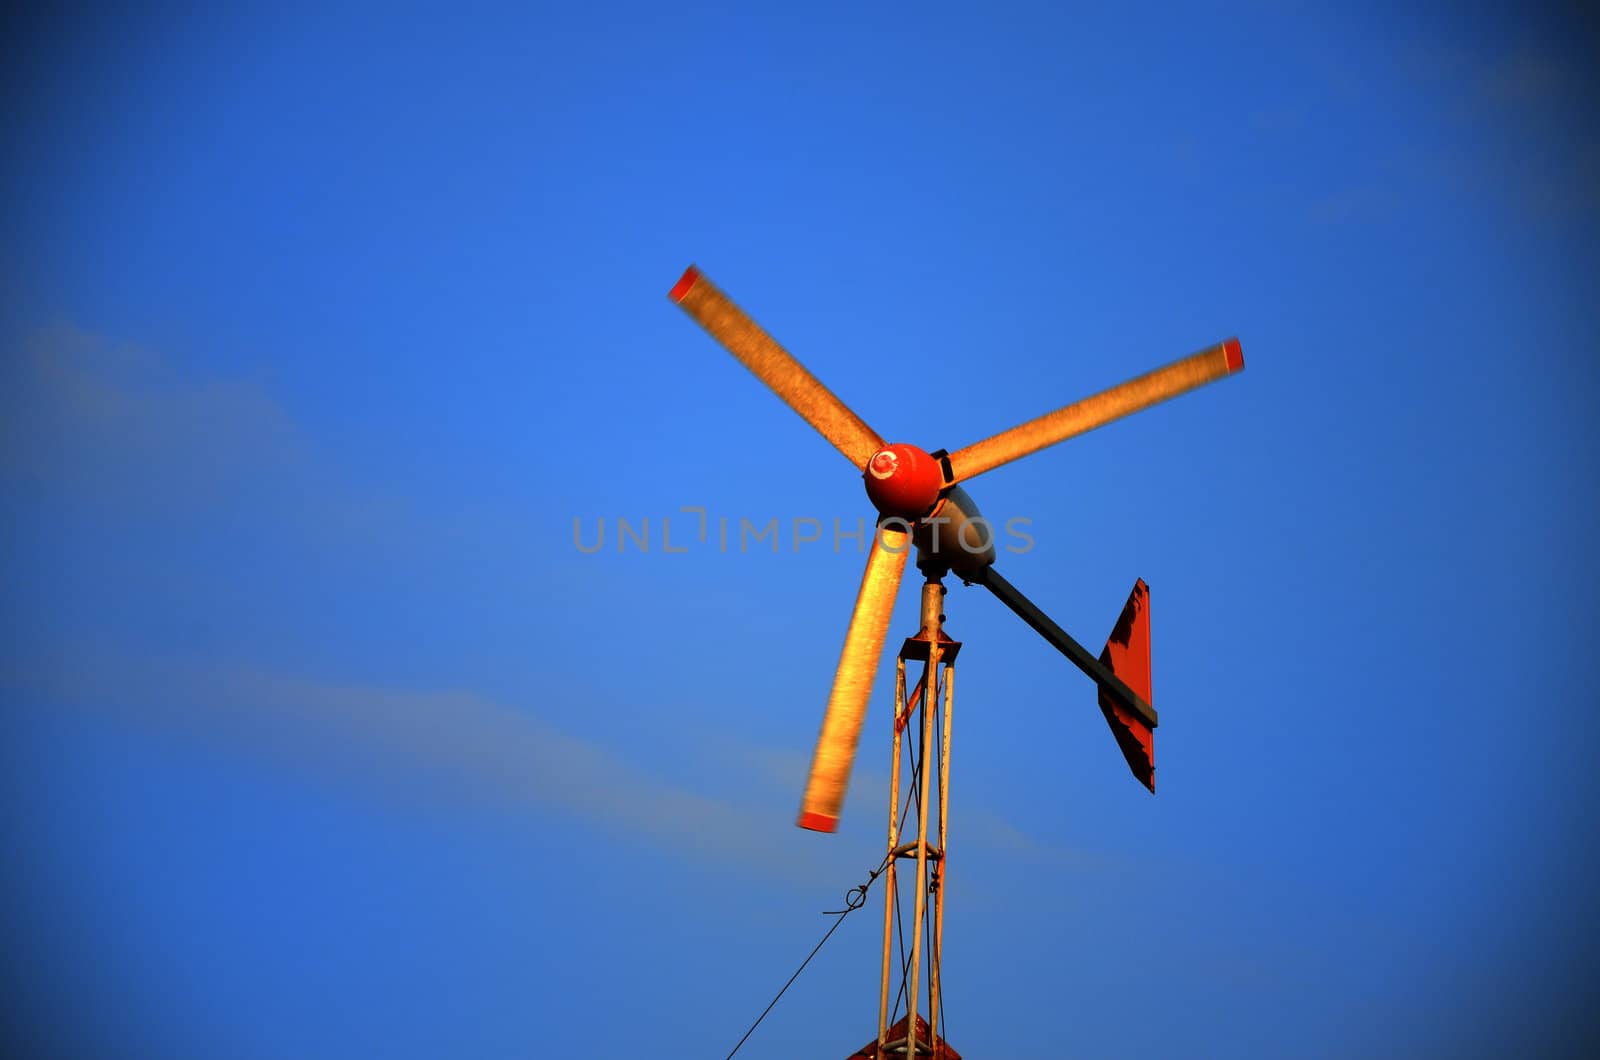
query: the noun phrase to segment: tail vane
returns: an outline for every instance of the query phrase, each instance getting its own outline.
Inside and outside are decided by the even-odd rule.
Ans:
[[[1098,660],[1148,704],[1153,704],[1151,693],[1151,663],[1148,586],[1139,578]],[[1154,793],[1153,729],[1136,714],[1118,704],[1102,686],[1099,692],[1100,707],[1135,777]]]

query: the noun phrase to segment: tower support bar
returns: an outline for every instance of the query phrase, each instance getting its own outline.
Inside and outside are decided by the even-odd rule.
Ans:
[[[877,1043],[862,1050],[861,1056],[958,1056],[937,1036],[941,1000],[941,964],[948,807],[950,727],[953,704],[954,660],[961,645],[943,633],[945,587],[939,573],[927,572],[921,596],[921,623],[917,635],[906,640],[897,656],[896,703],[904,708],[894,719],[883,946]],[[891,1004],[891,972],[900,971],[906,1006],[904,1019],[890,1026],[899,1004]],[[894,940],[907,904],[911,914],[904,963],[893,955]],[[907,662],[922,662],[922,677],[907,702]],[[902,752],[910,758],[910,789],[903,792]],[[903,880],[912,886],[904,904],[897,883]]]

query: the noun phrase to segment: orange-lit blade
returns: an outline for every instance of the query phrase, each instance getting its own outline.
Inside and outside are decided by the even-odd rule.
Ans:
[[[949,457],[953,481],[959,482],[1224,377],[1244,368],[1240,342],[1234,338],[952,453]]]
[[[909,534],[893,528],[880,528],[870,554],[846,637],[811,767],[798,821],[800,827],[832,833],[837,824],[873,682],[910,545]]]
[[[668,296],[849,459],[859,469],[864,469],[869,459],[884,445],[883,440],[694,266],[689,267]]]

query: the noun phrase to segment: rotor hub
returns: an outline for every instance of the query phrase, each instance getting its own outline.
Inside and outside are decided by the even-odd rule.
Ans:
[[[913,445],[898,443],[883,447],[870,458],[862,474],[868,497],[880,514],[915,521],[927,514],[937,502],[943,483],[943,474],[938,461],[927,452]]]

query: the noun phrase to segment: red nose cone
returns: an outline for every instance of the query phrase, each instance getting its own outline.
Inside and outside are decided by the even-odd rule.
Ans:
[[[943,483],[943,477],[938,462],[926,452],[915,446],[904,444],[892,444],[873,455],[864,472],[864,481],[869,498],[881,514],[914,520],[925,514],[935,503]]]

